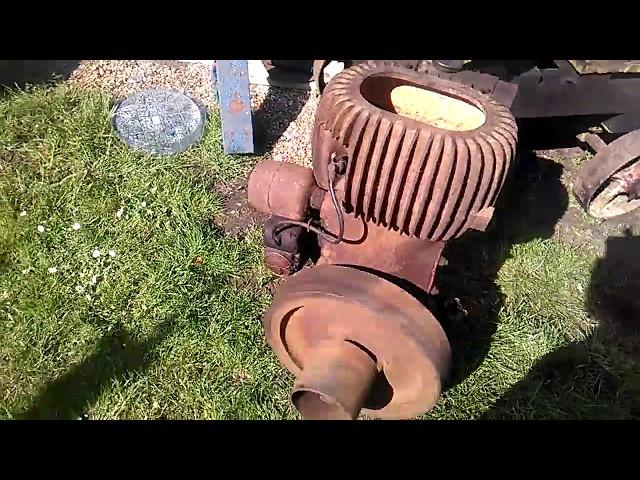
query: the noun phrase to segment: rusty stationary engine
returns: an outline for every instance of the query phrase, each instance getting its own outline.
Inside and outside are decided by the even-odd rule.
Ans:
[[[263,320],[268,341],[284,365],[297,377],[291,399],[304,419],[355,419],[361,412],[370,417],[395,419],[410,418],[429,411],[437,402],[450,365],[450,346],[441,325],[419,298],[434,291],[434,278],[445,243],[471,229],[484,230],[492,217],[494,204],[503,185],[515,152],[517,133],[514,117],[507,108],[468,86],[377,61],[348,68],[333,78],[323,93],[316,116],[313,137],[313,170],[288,163],[269,161],[259,164],[249,178],[248,199],[255,208],[272,216],[264,226],[265,263],[280,276],[291,275],[280,288]],[[312,268],[301,269],[310,257],[317,264]]]

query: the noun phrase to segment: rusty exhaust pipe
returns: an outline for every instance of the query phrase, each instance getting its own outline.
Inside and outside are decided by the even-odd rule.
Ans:
[[[292,402],[303,418],[310,420],[352,420],[357,418],[364,403],[368,396],[378,372],[375,360],[367,353],[356,345],[347,341],[330,341],[317,346],[305,364],[304,369],[294,385],[292,396]]]

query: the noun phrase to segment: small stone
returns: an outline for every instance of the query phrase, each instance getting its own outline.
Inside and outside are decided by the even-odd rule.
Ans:
[[[42,225],[38,225],[37,230],[41,234],[45,232],[45,227]]]
[[[116,216],[119,220],[122,216],[124,211],[124,208],[122,207],[116,212]]]
[[[81,225],[77,222],[72,225],[72,229],[77,231],[78,230],[81,228]]]
[[[26,216],[27,214],[27,212],[23,210],[19,215],[22,217]]]
[[[48,270],[49,273],[52,274],[56,273],[57,272],[57,268],[55,267],[49,267]]]
[[[146,201],[142,201],[140,205],[141,205],[142,208],[145,208],[147,205]]]

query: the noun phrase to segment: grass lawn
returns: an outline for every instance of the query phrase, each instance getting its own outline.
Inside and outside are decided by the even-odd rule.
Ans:
[[[281,366],[264,341],[260,318],[272,299],[268,283],[274,280],[261,263],[261,233],[257,226],[241,238],[227,236],[210,218],[223,207],[214,185],[243,177],[256,159],[223,155],[219,121],[213,111],[202,143],[180,156],[159,158],[134,153],[111,133],[109,98],[62,86],[8,94],[0,99],[0,418],[159,418],[270,419],[297,418],[288,398],[293,378]],[[499,418],[628,418],[638,416],[636,369],[625,346],[596,325],[584,307],[595,259],[589,254],[550,239],[514,243],[504,242],[500,229],[454,246],[475,252],[462,266],[450,265],[450,275],[443,274],[444,283],[469,306],[469,317],[449,326],[454,346],[454,365],[450,387],[427,419]]]

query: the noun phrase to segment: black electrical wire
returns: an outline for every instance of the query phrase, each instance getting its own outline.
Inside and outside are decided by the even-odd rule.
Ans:
[[[333,244],[338,244],[343,241],[344,233],[344,215],[336,194],[334,185],[334,181],[337,170],[337,165],[331,161],[328,165],[329,192],[337,215],[339,226],[339,232],[337,236],[323,230],[311,224],[312,220],[309,220],[307,223],[293,220],[287,220],[280,223],[273,231],[274,240],[279,244],[280,243],[275,237],[280,235],[280,233],[291,226],[300,226],[316,234],[325,240]]]

